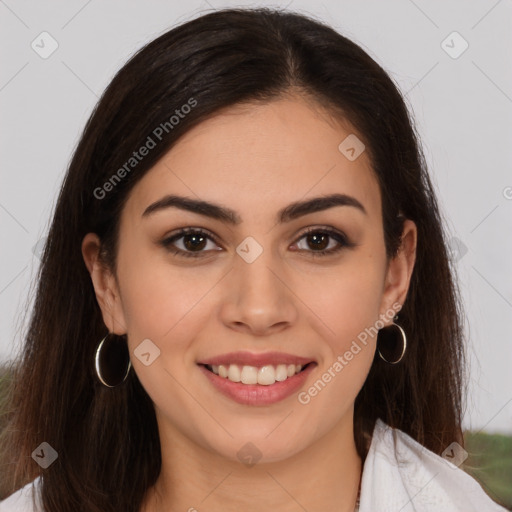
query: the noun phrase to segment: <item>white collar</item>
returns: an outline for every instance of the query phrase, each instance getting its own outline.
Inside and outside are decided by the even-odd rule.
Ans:
[[[360,512],[506,512],[506,509],[495,503],[474,479],[457,466],[426,448],[399,429],[393,429],[378,418],[375,426],[369,451],[364,464],[361,485]]]

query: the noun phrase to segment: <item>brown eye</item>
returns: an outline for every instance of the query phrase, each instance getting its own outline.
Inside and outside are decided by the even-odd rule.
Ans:
[[[334,254],[345,248],[355,247],[355,244],[350,242],[347,237],[343,233],[326,228],[311,228],[299,238],[299,242],[304,239],[306,247],[298,247],[300,251],[308,252],[313,256],[318,256]]]
[[[322,233],[315,233],[306,235],[306,241],[310,248],[314,248],[316,250],[324,250],[328,247],[329,243],[329,235]]]
[[[207,238],[200,234],[188,234],[183,236],[183,244],[187,250],[193,251],[202,250],[206,245]]]
[[[218,245],[214,237],[201,229],[189,228],[181,230],[176,234],[161,241],[160,244],[170,251],[179,256],[190,257],[201,257],[211,250],[217,250]],[[208,242],[211,242],[211,245],[208,249]]]

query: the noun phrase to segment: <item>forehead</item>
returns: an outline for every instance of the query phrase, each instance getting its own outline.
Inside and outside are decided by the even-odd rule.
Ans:
[[[378,185],[365,150],[355,159],[349,159],[343,149],[345,140],[352,141],[357,135],[349,122],[337,121],[319,106],[306,99],[290,97],[266,103],[235,105],[202,122],[180,138],[175,145],[134,187],[126,206],[132,214],[140,216],[148,204],[168,193],[179,194],[225,204],[240,212],[243,219],[261,217],[266,211],[270,216],[282,206],[300,199],[337,192],[352,195],[365,205],[370,215],[380,215],[380,194]]]

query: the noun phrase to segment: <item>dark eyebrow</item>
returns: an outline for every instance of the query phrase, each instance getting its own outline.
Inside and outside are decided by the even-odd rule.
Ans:
[[[168,208],[173,207],[188,211],[216,219],[228,224],[237,225],[241,223],[242,219],[235,211],[223,206],[205,201],[174,195],[167,195],[148,206],[143,213],[141,217],[146,217],[158,211]],[[339,206],[350,206],[358,209],[365,214],[367,213],[363,205],[354,197],[343,194],[332,194],[292,203],[279,211],[277,215],[277,219],[279,223],[289,222],[302,216],[334,207]]]

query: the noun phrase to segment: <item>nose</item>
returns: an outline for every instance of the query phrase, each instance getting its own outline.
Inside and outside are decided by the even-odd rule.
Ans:
[[[293,284],[284,266],[280,265],[278,256],[272,254],[272,250],[263,250],[259,257],[250,263],[246,261],[241,257],[236,256],[233,268],[227,277],[227,291],[221,311],[222,321],[231,329],[255,336],[263,336],[273,334],[289,328],[298,318],[297,299],[293,292]]]

